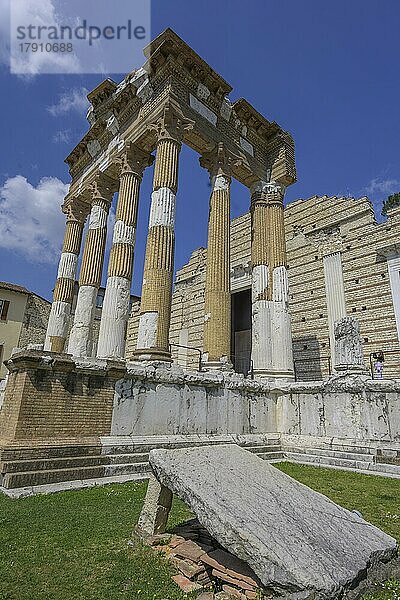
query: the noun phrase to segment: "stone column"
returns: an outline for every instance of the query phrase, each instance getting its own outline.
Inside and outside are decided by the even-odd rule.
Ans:
[[[58,352],[63,352],[68,333],[71,309],[73,298],[78,258],[80,253],[83,228],[88,212],[85,204],[75,199],[62,210],[67,213],[65,234],[55,287],[53,295],[53,301],[49,318],[44,349],[49,351]]]
[[[333,250],[329,247],[329,243],[321,246],[320,251],[323,256],[323,261],[327,307],[328,319],[330,342],[332,365],[336,363],[335,354],[335,332],[334,334],[335,323],[346,316],[345,295],[341,256],[341,252],[335,248]]]
[[[232,159],[221,142],[215,151],[203,155],[200,160],[201,165],[209,170],[211,181],[211,190],[209,216],[205,294],[204,352],[203,359],[206,369],[216,369],[233,368],[230,361],[231,349],[231,305],[230,282],[230,200],[231,166]]]
[[[73,324],[70,335],[68,349],[68,353],[78,356],[92,356],[92,333],[97,294],[101,283],[107,232],[107,219],[114,191],[113,181],[104,175],[98,175],[92,186],[92,205],[80,272],[79,283],[79,289]]]
[[[137,344],[135,355],[139,360],[158,360],[171,361],[171,354],[169,350],[169,336],[174,256],[174,242],[175,212],[178,175],[178,160],[184,131],[192,126],[192,122],[186,121],[167,105],[161,118],[149,127],[157,133],[155,166],[145,261]]]
[[[136,147],[131,146],[122,159],[121,165],[120,184],[116,213],[116,219],[113,232],[113,240],[108,267],[108,275],[102,311],[97,352],[97,357],[116,357],[123,358],[125,353],[125,338],[126,326],[129,315],[130,294],[134,256],[134,249],[137,221],[138,206],[140,185],[145,167],[151,164],[153,157]]]
[[[251,201],[252,245],[251,249],[252,265],[252,357],[254,373],[262,377],[294,379],[294,374],[291,325],[288,307],[288,283],[286,263],[286,251],[283,202],[284,188],[277,183],[260,181],[252,186]]]

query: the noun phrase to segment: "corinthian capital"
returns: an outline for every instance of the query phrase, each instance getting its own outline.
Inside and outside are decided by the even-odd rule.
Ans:
[[[201,166],[209,171],[211,178],[221,176],[230,178],[234,167],[247,164],[247,161],[244,155],[237,155],[227,150],[226,146],[221,142],[210,151],[202,155],[199,160]]]
[[[157,136],[157,143],[166,139],[170,139],[180,144],[181,143],[186,132],[194,128],[194,121],[187,119],[177,106],[173,106],[169,101],[164,107],[161,117],[156,121],[148,125],[149,130],[154,131]]]
[[[97,174],[93,183],[89,186],[91,194],[92,202],[96,201],[97,204],[99,200],[103,202],[103,203],[110,204],[112,200],[114,192],[117,190],[116,182],[112,179],[103,173]]]
[[[66,222],[74,221],[78,222],[82,224],[84,223],[90,211],[90,205],[82,200],[78,195],[77,197],[73,197],[67,198],[62,207],[62,210],[66,216]]]
[[[151,166],[154,161],[154,156],[138,147],[136,144],[129,142],[124,151],[116,160],[119,168],[120,175],[127,173],[133,173],[141,178],[146,167]]]
[[[260,179],[251,186],[251,196],[254,201],[264,201],[270,203],[277,202],[282,203],[285,191],[285,187],[279,183],[275,181],[271,181],[267,182]]]

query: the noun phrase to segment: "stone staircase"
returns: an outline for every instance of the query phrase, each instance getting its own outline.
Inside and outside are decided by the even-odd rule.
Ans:
[[[262,458],[269,461],[283,461],[283,456],[278,434],[268,434],[266,435],[224,435],[164,436],[125,438],[102,438],[102,447],[103,457],[107,457],[105,461],[105,477],[112,477],[133,474],[146,474],[151,470],[148,462],[150,450],[154,448],[166,448],[171,449],[216,444],[230,444],[235,443],[258,455]]]
[[[341,469],[370,474],[382,475],[396,478],[400,478],[400,450],[395,450],[383,447],[379,448],[369,447],[360,445],[338,444],[327,447],[323,443],[319,446],[298,446],[285,444],[283,448],[284,460],[291,462],[329,468]]]
[[[66,484],[55,489],[77,488],[89,485],[97,485],[115,481],[126,481],[145,478],[151,469],[148,462],[150,450],[154,448],[177,448],[202,445],[236,443],[268,460],[278,461],[283,459],[278,434],[262,435],[189,435],[132,437],[109,437],[101,438],[101,442],[93,445],[75,445],[41,446],[34,448],[15,448],[4,450],[0,457],[0,487],[4,491],[10,489],[35,488],[39,491],[38,486],[53,486],[53,484]]]
[[[0,457],[0,486],[5,489],[9,489],[44,485],[74,480],[93,479],[104,476],[104,459],[101,454],[101,447],[97,445],[74,445],[40,446],[33,448],[16,447],[3,450]]]
[[[269,433],[261,435],[256,434],[240,435],[181,435],[134,437],[104,437],[95,443],[86,445],[71,445],[45,446],[33,448],[11,448],[3,451],[0,457],[0,488],[4,493],[15,489],[15,495],[77,488],[116,482],[145,479],[150,471],[148,460],[150,450],[156,448],[166,448],[170,449],[215,444],[238,444],[261,458],[270,462],[290,462],[337,469],[341,469],[396,478],[400,478],[400,444],[395,445],[399,449],[358,445],[344,443],[311,445],[304,441],[300,444],[295,440],[285,441],[282,447],[280,434]]]

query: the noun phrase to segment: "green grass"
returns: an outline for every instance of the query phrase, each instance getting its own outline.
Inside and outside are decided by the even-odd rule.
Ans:
[[[131,533],[139,515],[146,488],[146,483],[129,483],[15,500],[11,500],[0,494],[0,600],[112,600],[116,599],[169,600],[187,598],[171,580],[172,570],[162,556],[140,544],[130,545]],[[347,508],[360,510],[365,518],[400,540],[400,481],[345,472],[284,463],[278,466],[281,470],[329,497]],[[386,587],[369,597],[381,600],[398,598],[400,594],[400,582],[387,582]],[[190,513],[181,501],[175,500],[169,523],[170,527],[189,517]]]

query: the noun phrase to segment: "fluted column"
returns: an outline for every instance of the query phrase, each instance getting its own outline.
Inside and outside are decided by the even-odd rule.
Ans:
[[[104,175],[99,175],[92,186],[92,205],[80,272],[79,283],[79,289],[75,311],[74,320],[69,339],[68,352],[76,356],[92,356],[92,339],[94,314],[98,290],[101,284],[107,231],[107,221],[114,190],[112,181]]]
[[[187,121],[167,106],[161,118],[150,127],[157,132],[156,155],[148,235],[147,240],[137,343],[136,357],[141,360],[172,360],[169,348],[169,334],[172,292],[175,234],[174,235],[176,198],[178,178],[178,160],[184,131],[192,126],[192,122]]]
[[[231,351],[231,305],[230,282],[230,191],[232,162],[238,158],[229,154],[221,142],[215,150],[202,156],[199,163],[210,171],[211,185],[211,190],[209,214],[206,272],[203,361],[206,369],[217,369],[232,368],[230,359]]]
[[[53,296],[53,300],[50,314],[48,324],[44,349],[55,352],[63,352],[68,332],[71,309],[73,298],[78,258],[80,253],[83,228],[88,211],[84,204],[76,198],[63,209],[67,215],[64,239]]]
[[[125,349],[125,337],[126,325],[129,315],[130,294],[132,277],[139,197],[139,193],[144,169],[152,163],[153,157],[136,147],[131,146],[122,159],[121,163],[120,184],[116,212],[116,219],[113,232],[113,240],[108,267],[108,275],[102,311],[97,352],[97,357],[124,357]]]
[[[252,358],[254,373],[259,376],[275,378],[285,378],[292,379],[294,375],[291,325],[288,307],[288,281],[286,263],[286,248],[284,222],[283,187],[276,183],[259,181],[251,188],[251,215],[252,237],[251,251],[252,269]]]

